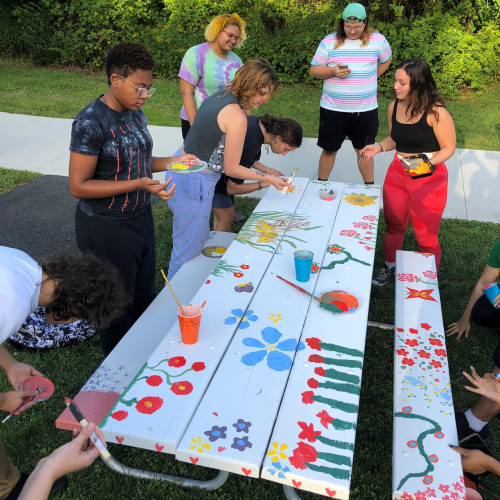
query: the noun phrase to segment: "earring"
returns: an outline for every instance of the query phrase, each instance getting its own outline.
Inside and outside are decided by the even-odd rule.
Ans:
[[[270,150],[269,145],[267,144],[265,145],[266,153],[267,154],[269,154]]]

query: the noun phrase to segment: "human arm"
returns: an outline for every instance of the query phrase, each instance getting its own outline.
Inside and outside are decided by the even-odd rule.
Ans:
[[[466,386],[464,387],[468,390],[480,394],[486,397],[500,405],[500,379],[496,378],[496,375],[491,373],[484,374],[482,378],[479,376],[473,367],[471,367],[471,375],[464,371],[461,373],[476,387]]]
[[[27,480],[18,498],[21,500],[44,500],[48,498],[53,483],[60,477],[72,472],[80,470],[92,464],[99,455],[97,448],[91,443],[87,448],[87,442],[94,431],[105,444],[104,437],[100,429],[96,427],[94,423],[90,423],[76,435],[72,441],[58,448],[48,456],[39,461],[36,467]]]
[[[192,125],[197,110],[194,96],[195,92],[195,86],[182,78],[179,79],[180,92],[183,102],[184,108],[190,124]]]
[[[271,168],[264,165],[261,162],[257,161],[252,165],[252,169],[253,168],[262,172],[265,174],[269,175],[278,176],[284,176],[284,174],[280,171],[276,169]]]
[[[392,61],[392,54],[389,59],[386,62],[380,63],[377,65],[377,79],[385,72],[391,63]]]
[[[230,179],[228,181],[226,190],[228,195],[242,194],[246,194],[255,192],[263,188],[267,188],[271,183],[265,180],[261,177],[262,180],[255,182],[238,184]]]
[[[452,449],[461,455],[462,466],[464,471],[477,475],[489,471],[498,476],[500,476],[500,462],[493,457],[486,454],[479,450],[471,449],[465,449],[458,446],[449,445],[451,449]]]
[[[351,70],[348,68],[340,68],[340,64],[335,64],[334,66],[326,65],[310,65],[310,73],[312,77],[320,79],[326,79],[334,77],[344,78],[350,74]]]
[[[496,281],[500,274],[500,268],[493,268],[488,265],[486,265],[481,276],[473,289],[466,307],[462,315],[459,320],[449,325],[446,333],[449,335],[457,334],[457,339],[459,339],[464,333],[466,338],[469,336],[470,328],[471,313],[474,306],[477,301],[483,294],[482,287]],[[500,293],[495,299],[495,306],[500,306]]]
[[[170,182],[170,178],[165,184],[145,176],[137,179],[112,181],[108,180],[94,179],[95,170],[97,165],[98,156],[85,155],[80,153],[70,152],[69,175],[69,186],[72,196],[76,198],[104,198],[139,190],[144,190],[165,199],[169,199],[168,193],[172,190],[164,191]]]
[[[226,134],[224,154],[224,173],[228,176],[246,180],[251,180],[258,181],[267,180],[279,190],[289,185],[289,183],[284,181],[279,177],[275,177],[272,175],[266,175],[263,177],[257,173],[239,164],[241,158],[247,127],[247,119],[238,104],[229,104],[220,111],[217,119],[220,129]]]
[[[444,162],[450,158],[454,154],[456,147],[456,135],[454,123],[452,118],[448,111],[443,107],[436,107],[435,109],[438,114],[439,119],[437,119],[435,115],[430,113],[428,116],[428,124],[433,127],[434,133],[440,146],[440,150],[434,153],[431,160],[432,164],[436,165]]]
[[[394,100],[389,106],[388,111],[388,115],[389,135],[384,139],[378,143],[368,145],[364,147],[361,151],[365,159],[369,159],[373,157],[377,154],[381,152],[391,151],[391,150],[395,149],[396,145],[395,141],[391,137],[390,135],[392,127],[392,117],[394,106]]]
[[[16,361],[5,348],[4,346],[0,346],[0,366],[4,371],[10,383],[15,390],[19,390],[22,384],[29,378],[33,376],[43,376],[40,372],[30,365]]]

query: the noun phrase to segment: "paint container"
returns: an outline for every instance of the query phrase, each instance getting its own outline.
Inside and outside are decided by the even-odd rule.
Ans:
[[[500,288],[497,282],[496,282],[481,288],[483,292],[489,300],[491,304],[496,308],[494,309],[499,309],[499,307],[495,307],[494,305],[495,299],[500,293]]]
[[[182,308],[184,311],[185,315],[182,314],[179,307],[177,311],[182,341],[185,344],[195,344],[198,340],[198,336],[201,320],[201,306],[189,304],[190,305],[183,305]]]
[[[27,379],[21,386],[21,390],[38,390],[39,394],[38,401],[44,401],[48,399],[53,395],[54,391],[54,386],[52,382],[48,379],[44,377],[40,376],[34,376]]]
[[[307,250],[298,250],[294,252],[294,257],[296,276],[296,280],[300,282],[307,282],[310,277],[311,270],[314,254]]]
[[[319,192],[319,198],[325,201],[334,201],[337,195],[337,191],[332,189],[320,189]]]

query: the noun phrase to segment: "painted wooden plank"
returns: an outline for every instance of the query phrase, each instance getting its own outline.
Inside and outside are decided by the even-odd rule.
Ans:
[[[393,498],[406,500],[423,498],[444,499],[466,499],[460,456],[447,445],[458,442],[451,389],[445,337],[434,255],[430,254],[398,251],[396,265],[396,299],[395,322],[393,457]]]
[[[364,351],[376,236],[379,212],[380,186],[348,185],[345,188],[315,289],[316,296],[331,290],[343,290],[357,299],[359,306],[351,312],[335,314],[312,303],[301,336],[306,348],[297,352],[260,477],[330,497],[347,499],[349,495]],[[347,297],[338,307],[355,307]]]
[[[200,305],[204,300],[208,301],[203,312],[198,342],[193,345],[182,345],[178,323],[174,324],[102,422],[101,427],[108,440],[142,448],[173,453],[233,336],[240,322],[244,324],[254,321],[255,315],[247,308],[274,253],[280,245],[283,235],[308,182],[306,178],[296,178],[294,184],[296,189],[284,195],[272,189],[259,204],[223,257],[192,300],[196,304]]]
[[[252,477],[259,477],[260,469],[293,360],[299,342],[301,332],[311,300],[309,296],[299,292],[290,285],[282,286],[272,272],[296,284],[293,252],[297,249],[306,249],[313,252],[317,261],[321,261],[328,242],[341,197],[328,202],[319,198],[319,190],[326,185],[310,182],[281,241],[280,251],[275,254],[249,307],[253,312],[254,320],[240,325],[216,373],[188,427],[176,451],[176,459]],[[308,282],[298,284],[312,292],[316,281],[318,266],[313,264],[314,272]],[[339,183],[327,183],[328,188],[341,193],[344,185]]]
[[[116,402],[143,364],[156,348],[163,335],[177,321],[176,303],[170,291],[166,288],[162,290],[155,300],[93,374],[74,399],[88,421],[99,424]],[[205,281],[236,236],[234,233],[212,231],[208,239],[202,254],[186,262],[171,280],[172,285],[180,301],[188,303]],[[56,428],[72,430],[78,425],[67,408],[56,420]]]

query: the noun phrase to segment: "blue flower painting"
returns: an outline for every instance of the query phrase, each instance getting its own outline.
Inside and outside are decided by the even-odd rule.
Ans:
[[[248,436],[243,436],[245,437],[237,437],[233,438],[233,443],[230,448],[233,448],[243,452],[246,448],[250,448],[252,447],[252,443],[248,441]]]
[[[288,466],[283,467],[280,462],[273,462],[272,465],[274,466],[267,469],[270,474],[274,476],[277,472],[278,477],[285,479],[286,478],[285,474],[290,470]]]
[[[232,316],[227,317],[224,322],[225,324],[230,325],[236,324],[241,318],[241,322],[239,326],[239,329],[249,328],[250,324],[250,321],[254,322],[258,320],[258,316],[254,314],[253,310],[247,310],[246,315],[242,309],[235,309],[231,311]]]
[[[248,433],[249,431],[249,427],[252,425],[251,422],[247,422],[242,419],[238,419],[237,423],[231,424],[235,427],[236,431],[237,432],[244,432]]]
[[[227,427],[223,426],[224,427],[214,426],[213,425],[212,429],[204,432],[205,435],[209,436],[209,441],[213,442],[219,439],[225,439],[226,435]]]
[[[287,339],[278,343],[282,335],[275,327],[267,327],[260,331],[265,344],[258,339],[247,337],[242,340],[243,344],[249,347],[253,347],[261,349],[243,355],[241,359],[242,363],[249,366],[254,366],[267,358],[267,363],[268,367],[276,371],[282,371],[289,370],[292,364],[292,359],[289,355],[281,351],[294,352],[297,348],[297,340],[293,338]]]

